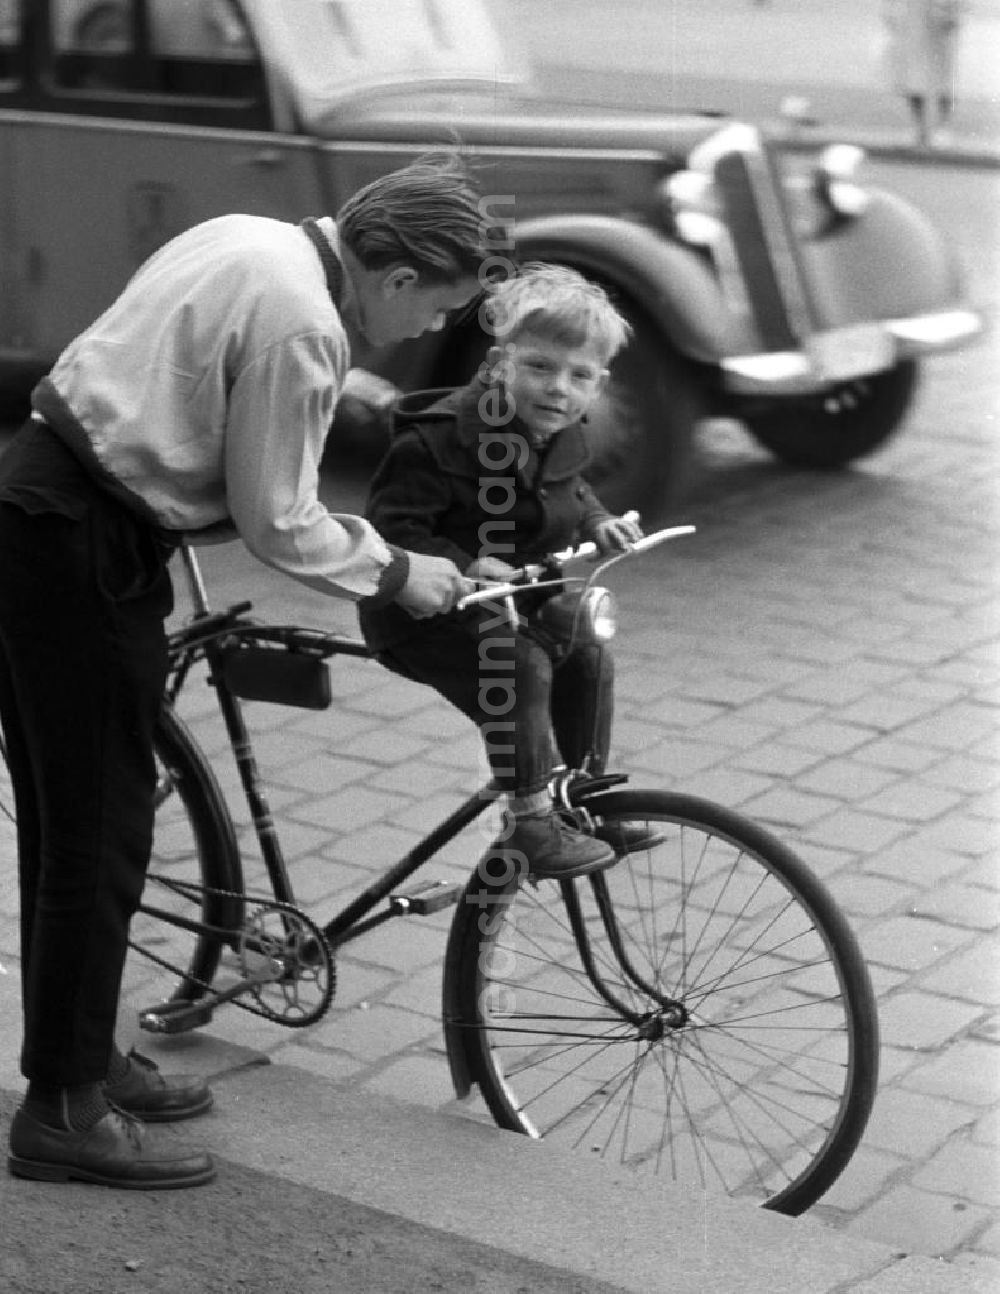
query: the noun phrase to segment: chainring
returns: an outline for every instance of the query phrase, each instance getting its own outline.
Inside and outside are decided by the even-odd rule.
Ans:
[[[242,976],[248,981],[246,995],[254,1001],[256,1012],[286,1027],[304,1027],[320,1019],[328,1009],[336,990],[336,971],[334,957],[323,931],[300,910],[284,903],[252,900],[254,910],[247,915],[237,941],[236,952]]]

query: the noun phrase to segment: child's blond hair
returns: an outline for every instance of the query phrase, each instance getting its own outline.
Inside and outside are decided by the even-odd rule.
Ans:
[[[496,341],[501,344],[515,342],[520,333],[528,331],[569,346],[593,345],[606,365],[626,343],[631,333],[630,325],[614,306],[603,289],[570,267],[540,262],[529,262],[521,266],[518,276],[490,285],[486,311]]]

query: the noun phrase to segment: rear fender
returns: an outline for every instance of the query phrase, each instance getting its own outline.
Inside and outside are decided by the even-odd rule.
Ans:
[[[643,310],[678,352],[693,360],[715,365],[724,355],[740,351],[732,319],[715,276],[695,252],[669,241],[666,236],[647,226],[619,218],[596,215],[543,216],[517,224],[515,231],[517,260],[549,260],[572,265],[586,275],[596,277],[618,289]]]

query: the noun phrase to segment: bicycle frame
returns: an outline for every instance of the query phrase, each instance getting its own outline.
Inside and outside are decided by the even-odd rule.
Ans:
[[[192,621],[169,637],[170,665],[166,700],[174,703],[195,661],[205,659],[216,695],[274,899],[280,904],[294,906],[295,898],[283,851],[257,763],[239,695],[227,681],[227,658],[240,643],[268,644],[321,661],[340,654],[371,660],[372,654],[363,642],[312,629],[258,624],[247,618],[252,604],[241,602],[222,612],[212,612],[197,556],[186,543],[180,549],[194,610]],[[409,911],[425,914],[456,903],[462,886],[432,882],[401,893],[400,886],[503,795],[502,787],[491,779],[471,795],[319,929],[333,952],[392,918]],[[607,1002],[636,1024],[638,1017],[610,993],[591,954],[589,937],[579,917],[579,902],[572,883],[562,883],[567,911],[585,970],[595,989]],[[586,816],[586,799],[626,779],[621,773],[593,777],[568,771],[555,784],[555,796],[564,812]],[[610,908],[601,895],[601,877],[592,877],[605,926],[624,970],[639,988],[647,988],[629,963]],[[680,527],[639,542],[638,550],[667,536],[690,533],[692,527]],[[549,567],[524,568],[529,580],[552,573]],[[143,902],[143,912],[173,922],[175,918]],[[211,934],[220,932],[186,919],[175,923]],[[567,562],[585,555],[585,550],[556,555],[556,561]],[[237,996],[243,989],[238,985],[216,1001]],[[386,909],[371,916],[374,909],[386,899],[392,900]],[[472,595],[470,602],[484,601],[489,590]],[[621,558],[614,556],[595,569],[597,573]],[[503,598],[516,589],[511,585],[498,591]],[[678,1003],[661,1003],[679,1010]]]
[[[212,612],[198,561],[192,549],[186,543],[180,550],[196,614],[189,624],[170,637],[171,673],[167,699],[174,701],[197,657],[207,660],[210,684],[214,687],[272,891],[279,902],[294,903],[294,896],[282,848],[252,746],[240,699],[226,683],[224,664],[226,652],[240,640],[276,642],[326,658],[342,654],[371,660],[372,654],[364,643],[298,627],[262,626],[244,619],[252,604],[243,602],[221,613]],[[391,909],[369,918],[368,914],[502,796],[501,788],[493,781],[484,784],[324,926],[323,933],[334,950],[398,914]]]

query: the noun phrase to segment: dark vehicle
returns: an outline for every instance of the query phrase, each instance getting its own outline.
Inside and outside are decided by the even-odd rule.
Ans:
[[[913,395],[921,356],[965,342],[980,329],[947,248],[925,217],[891,193],[863,188],[855,178],[861,151],[846,144],[794,158],[753,126],[717,116],[588,108],[542,100],[505,55],[488,8],[472,0],[0,0],[0,374],[7,392],[21,390],[110,301],[139,262],[181,229],[217,214],[239,210],[291,220],[335,209],[356,187],[438,145],[459,143],[481,173],[485,219],[513,223],[517,257],[569,263],[606,285],[634,326],[634,339],[616,365],[600,416],[591,420],[599,458],[595,471],[610,505],[636,503],[657,512],[684,486],[696,424],[707,416],[738,417],[764,446],[790,464],[836,468],[877,449],[901,422]],[[358,362],[405,389],[461,381],[476,363],[484,343],[474,319],[441,336]]]

